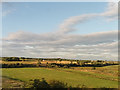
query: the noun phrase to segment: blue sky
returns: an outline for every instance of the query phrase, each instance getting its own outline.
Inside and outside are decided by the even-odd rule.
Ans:
[[[57,30],[60,24],[66,19],[72,16],[78,16],[82,14],[96,13],[100,13],[105,11],[107,6],[107,2],[79,2],[74,3],[68,2],[67,3],[63,2],[49,2],[46,3],[42,2],[32,2],[26,3],[28,2],[14,3],[10,2],[8,3],[3,3],[3,12],[7,11],[11,11],[7,15],[3,16],[3,36],[5,36],[9,34],[7,33],[13,32],[20,31],[18,30],[28,31],[32,32],[37,33],[49,32]],[[100,18],[98,17],[80,25],[76,25],[76,28],[79,29],[75,32],[73,33],[78,33],[83,34],[97,32],[103,31],[116,30],[117,28],[117,21],[108,22],[107,20],[104,20],[104,18]]]
[[[2,48],[3,52],[3,56],[14,56],[35,57],[54,57],[78,59],[86,59],[99,60],[97,59],[104,60],[117,60],[118,58],[118,47],[117,49],[118,41],[118,22],[117,18],[118,12],[118,7],[116,3],[104,2],[75,2],[77,3],[69,2],[28,2],[18,2],[16,3],[10,2],[8,3],[3,3],[2,21],[3,35],[3,46]]]

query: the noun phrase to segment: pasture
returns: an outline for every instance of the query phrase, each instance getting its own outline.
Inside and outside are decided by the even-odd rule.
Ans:
[[[92,70],[92,67],[80,67],[64,68],[41,68],[43,67],[35,68],[3,68],[2,70],[3,84],[3,88],[6,87],[11,87],[5,83],[5,80],[10,82],[10,80],[14,80],[12,81],[21,85],[17,87],[21,87],[23,83],[27,82],[31,79],[39,79],[44,78],[49,82],[51,80],[57,80],[62,81],[73,87],[77,87],[83,85],[84,85],[88,88],[100,88],[104,87],[109,88],[117,88],[118,86],[118,65],[112,65],[114,66],[97,67],[96,70]],[[15,86],[11,86],[13,87]]]

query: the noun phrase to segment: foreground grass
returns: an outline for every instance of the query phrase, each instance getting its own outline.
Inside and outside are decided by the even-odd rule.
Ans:
[[[116,77],[114,77],[106,75],[98,74],[99,73],[84,72],[79,70],[69,69],[60,68],[56,69],[42,68],[6,68],[2,69],[2,71],[3,77],[16,80],[19,81],[27,82],[31,79],[38,79],[45,78],[49,83],[49,80],[57,80],[62,81],[67,83],[73,87],[75,87],[79,85],[84,85],[88,88],[99,88],[103,87],[112,88],[117,88],[118,86],[118,81],[114,79],[118,78]]]
[[[14,88],[12,87],[17,88],[22,88],[22,87],[24,83],[25,82],[22,82],[17,80],[9,79],[11,78],[2,77],[2,88]]]

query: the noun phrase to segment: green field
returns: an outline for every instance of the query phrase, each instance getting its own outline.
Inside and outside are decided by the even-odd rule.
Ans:
[[[117,75],[108,75],[106,72],[104,75],[104,71],[105,73],[108,68],[109,72],[110,74],[110,72],[114,74],[113,71],[114,69],[116,73],[117,69],[118,66],[107,66],[105,67],[99,67],[98,69],[94,70],[93,71],[89,70],[89,68],[86,68],[86,70],[81,71],[81,68],[73,69],[57,68],[3,68],[2,70],[3,82],[7,79],[17,81],[16,83],[21,82],[27,82],[31,79],[38,79],[45,78],[49,83],[49,80],[57,80],[62,81],[67,83],[73,87],[77,87],[79,85],[84,85],[88,88],[100,88],[104,87],[109,88],[117,88],[118,86],[118,84]],[[99,74],[101,73],[96,71],[101,70],[102,70],[103,74]],[[5,84],[7,83],[3,83],[3,87],[3,88],[7,86],[4,85]],[[86,73],[85,71],[88,69],[88,71]]]

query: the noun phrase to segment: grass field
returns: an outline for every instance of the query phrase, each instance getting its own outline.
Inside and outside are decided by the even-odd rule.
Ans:
[[[4,89],[4,85],[6,88],[7,85],[6,86],[4,84],[6,84],[7,83],[4,83],[6,79],[9,80],[7,81],[13,80],[13,82],[19,83],[21,85],[22,82],[26,82],[30,80],[31,79],[38,79],[45,78],[49,83],[49,80],[58,80],[68,83],[68,85],[70,85],[74,87],[78,86],[79,85],[84,85],[88,88],[99,88],[103,87],[112,88],[117,88],[118,86],[117,74],[118,72],[117,67],[119,66],[115,65],[117,66],[113,66],[99,67],[95,69],[97,70],[91,70],[91,67],[86,67],[82,68],[84,67],[75,68],[75,67],[70,69],[60,68],[3,68],[2,71],[2,76],[4,77],[3,80],[3,87]]]

